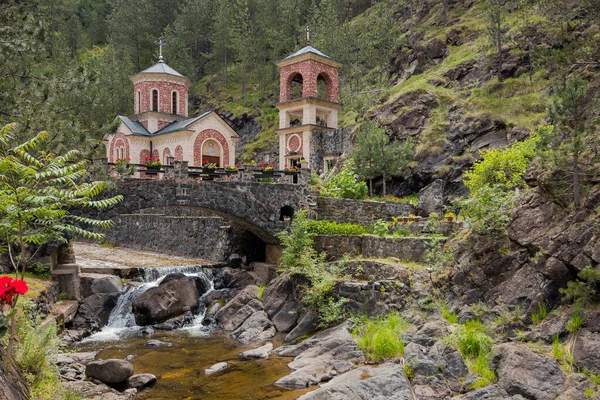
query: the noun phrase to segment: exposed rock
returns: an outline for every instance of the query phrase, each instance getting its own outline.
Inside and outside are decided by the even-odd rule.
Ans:
[[[215,318],[220,324],[225,331],[233,331],[240,327],[247,318],[259,311],[262,311],[263,307],[261,301],[258,299],[259,287],[251,284],[242,290],[222,308],[216,313]]]
[[[242,352],[240,356],[245,359],[268,359],[270,354],[273,349],[273,344],[270,342],[260,347],[255,349]]]
[[[387,104],[376,110],[374,116],[380,124],[391,129],[394,137],[398,137],[402,138],[418,134],[423,128],[429,118],[429,112],[436,104],[436,100],[434,96],[425,91],[413,91],[399,97],[392,102]]]
[[[94,361],[88,364],[87,364],[85,373],[87,377],[93,378],[108,384],[118,384],[125,381],[128,378],[133,375],[133,366],[129,361],[118,359],[109,359],[107,360]]]
[[[186,276],[182,274],[170,274],[165,277],[158,287],[151,288],[134,300],[132,304],[132,309],[137,325],[148,325],[162,322],[174,317],[184,314],[187,311],[196,311],[199,306],[199,296],[204,293],[200,289],[204,288],[202,280]]]
[[[172,346],[172,343],[164,341],[156,340],[150,340],[146,342],[146,346],[155,347],[159,347],[163,346],[170,347]]]
[[[78,394],[87,399],[97,399],[106,400],[110,399],[117,400],[123,400],[132,398],[129,393],[121,393],[104,384],[97,384],[87,380],[80,380],[78,381],[74,381],[63,383],[63,388],[64,388]]]
[[[444,341],[442,340],[438,340],[429,351],[429,356],[437,365],[442,371],[444,376],[448,379],[454,378],[458,380],[467,376],[469,372],[463,359],[459,352],[453,347]]]
[[[251,273],[247,271],[238,269],[234,269],[226,267],[222,269],[221,273],[224,285],[229,288],[241,288],[245,287],[249,285],[253,285],[257,284],[256,276]]]
[[[418,196],[418,211],[419,215],[426,216],[434,212],[438,213],[438,214],[442,212],[445,206],[444,181],[440,179],[438,179],[419,191]]]
[[[106,324],[110,315],[110,313],[116,304],[118,296],[118,293],[98,293],[84,299],[81,303],[73,322],[73,328],[84,328],[88,331],[93,332],[98,330]]]
[[[228,363],[224,362],[219,362],[206,369],[204,371],[206,375],[210,375],[225,369],[228,365]]]
[[[600,374],[600,333],[593,333],[587,330],[581,330],[577,336],[573,349],[573,355],[577,369],[581,371],[587,369],[596,374]]]
[[[275,350],[276,355],[295,357],[288,367],[294,371],[290,374],[278,380],[274,385],[290,389],[306,387],[323,381],[327,381],[334,376],[349,370],[354,366],[364,362],[364,355],[358,347],[354,338],[350,333],[348,323],[344,323],[338,326],[328,329],[317,334],[296,345],[283,346]]]
[[[547,400],[554,399],[560,392],[566,377],[560,369],[556,360],[538,354],[528,350],[524,345],[506,343],[493,348],[494,356],[491,368],[497,371],[498,385],[512,395],[519,394],[529,399],[540,400]]]
[[[438,319],[427,322],[420,327],[417,332],[411,333],[407,333],[407,339],[411,341],[419,344],[423,346],[431,347],[435,343],[437,339],[442,338],[446,336],[448,332],[448,324],[445,320]]]
[[[591,389],[596,391],[592,384],[586,376],[578,373],[573,373],[575,374],[568,375],[561,393],[555,400],[588,400],[591,398],[585,393],[586,389]]]
[[[249,317],[234,331],[230,334],[243,344],[248,344],[257,341],[261,341],[269,339],[275,336],[276,330],[273,324],[265,312],[261,310],[254,313]]]
[[[291,331],[298,319],[298,311],[301,306],[295,295],[295,286],[291,279],[286,273],[271,281],[264,290],[262,297],[265,311],[276,327],[277,331],[286,333]]]
[[[120,278],[114,275],[97,274],[89,273],[80,273],[81,291],[83,298],[100,293],[119,293],[122,287]]]
[[[139,374],[133,375],[126,379],[125,384],[126,388],[134,388],[138,390],[138,391],[144,388],[149,387],[155,384],[157,380],[156,376],[146,373],[144,374]]]
[[[447,34],[446,40],[446,44],[454,46],[459,46],[463,43],[461,35],[462,34],[461,29],[451,29]]]
[[[365,366],[360,367],[336,377],[316,390],[299,397],[299,400],[414,400],[411,390],[410,385],[407,380],[400,365],[391,363],[385,363],[376,368]]]
[[[285,343],[289,343],[293,342],[299,338],[315,331],[316,331],[319,317],[317,312],[310,308],[305,307],[300,311],[296,326],[288,333],[284,340]]]
[[[493,384],[472,391],[468,393],[453,398],[453,400],[511,400],[513,399],[504,389],[497,385]],[[515,397],[514,400],[518,400]]]
[[[89,352],[64,353],[57,354],[54,358],[54,362],[59,366],[78,363],[85,364],[89,363],[95,360],[98,353],[97,351],[93,351]]]

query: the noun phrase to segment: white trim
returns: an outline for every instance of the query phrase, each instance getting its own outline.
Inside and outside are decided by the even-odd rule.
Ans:
[[[302,141],[302,137],[297,133],[293,133],[288,137],[286,145],[286,148],[290,150],[290,152],[295,152],[299,154],[303,153],[302,152],[302,145],[303,145]],[[295,150],[291,149],[290,144],[291,140],[293,137],[297,137],[299,141],[299,148]]]

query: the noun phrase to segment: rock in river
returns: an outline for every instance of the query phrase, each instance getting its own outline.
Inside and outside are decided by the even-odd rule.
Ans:
[[[119,359],[109,359],[107,360],[93,361],[86,366],[85,376],[96,379],[104,383],[111,384],[118,384],[123,382],[128,378],[133,375],[133,365],[127,361]]]
[[[199,297],[208,290],[206,283],[200,278],[192,277],[188,277],[180,273],[167,275],[159,285],[148,290],[133,301],[132,308],[135,318],[136,324],[141,325],[147,325],[164,322],[169,319],[183,314],[187,311],[196,311],[199,306]]]

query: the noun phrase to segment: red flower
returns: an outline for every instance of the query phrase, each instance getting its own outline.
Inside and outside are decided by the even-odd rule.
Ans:
[[[266,167],[266,164],[264,163],[262,163],[258,165],[260,166],[258,167],[262,168]]]
[[[26,282],[22,280],[14,280],[9,277],[0,277],[0,305],[5,304],[11,304],[15,293],[21,294],[25,294],[28,290]]]
[[[28,290],[29,289],[26,282],[23,280],[14,280],[12,284],[14,291],[19,294],[24,295]]]

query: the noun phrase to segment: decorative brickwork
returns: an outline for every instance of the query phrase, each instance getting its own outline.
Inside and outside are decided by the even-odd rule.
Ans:
[[[318,77],[320,76],[325,80],[326,88],[327,100],[334,102],[339,102],[339,92],[338,71],[335,67],[313,60],[305,60],[285,66],[280,69],[280,102],[285,102],[291,100],[291,82],[298,73],[302,76],[302,97],[318,97]]]
[[[158,129],[156,130],[159,130],[163,128],[173,122],[174,121],[169,121],[159,120],[158,123]]]
[[[150,151],[146,149],[145,149],[140,152],[139,163],[142,164],[146,161],[146,158],[150,158],[151,156]]]
[[[116,159],[121,157],[115,153],[115,150],[121,147],[124,147],[124,158],[130,158],[129,141],[123,133],[119,132],[111,141],[110,150],[109,162],[114,162]]]
[[[152,111],[152,90],[157,89],[159,93],[159,98],[158,111],[163,113],[172,114],[172,94],[175,90],[178,94],[178,115],[187,116],[187,107],[186,100],[188,96],[187,88],[183,84],[167,81],[158,81],[149,79],[135,84],[134,87],[134,91],[135,101],[134,110],[141,110],[141,112]],[[140,92],[141,104],[141,108],[138,107],[137,101],[137,95],[138,89]]]
[[[168,147],[163,150],[163,155],[162,162],[166,164],[167,162],[167,157],[169,157],[171,156],[171,152],[169,148]]]
[[[222,151],[223,156],[221,162],[222,163],[221,167],[226,167],[230,165],[229,160],[229,147],[226,140],[221,133],[213,129],[207,129],[199,133],[196,137],[193,148],[194,150],[194,166],[201,166],[202,162],[202,146],[205,141],[210,138],[214,139],[220,144]]]
[[[286,135],[285,139],[286,143],[286,155],[294,153],[302,153],[303,142],[301,133],[291,133]]]
[[[183,158],[183,150],[182,146],[178,145],[175,149],[175,161],[184,161]]]

